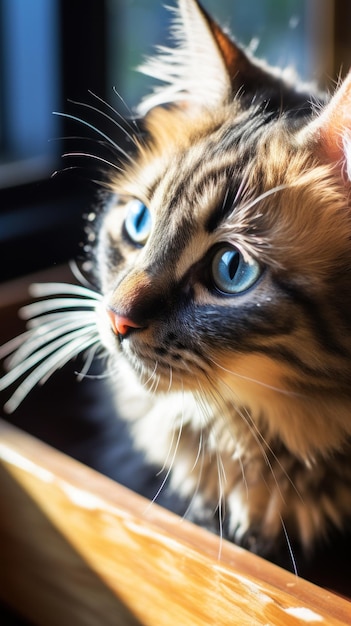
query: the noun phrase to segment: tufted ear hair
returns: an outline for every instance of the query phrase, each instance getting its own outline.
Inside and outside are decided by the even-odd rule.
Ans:
[[[320,112],[318,116],[300,133],[299,141],[302,143],[306,142],[312,145],[317,155],[340,168],[343,175],[350,181],[351,179],[351,70],[329,101]]]
[[[176,44],[174,48],[158,47],[158,55],[148,60],[138,69],[164,83],[164,85],[158,88],[140,104],[138,110],[141,115],[145,115],[149,109],[159,105],[172,103],[190,109],[213,109],[236,98],[242,103],[247,99],[251,103],[255,93],[260,91],[267,99],[278,92],[280,103],[284,98],[287,88],[283,72],[270,68],[265,64],[252,58],[210,17],[197,0],[178,0],[172,31]]]

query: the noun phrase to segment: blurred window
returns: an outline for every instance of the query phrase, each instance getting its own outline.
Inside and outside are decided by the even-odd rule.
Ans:
[[[59,125],[52,112],[59,102],[59,86],[56,79],[59,74],[58,16],[56,0],[2,0],[0,7],[0,44],[1,48],[0,73],[1,104],[0,117],[1,124],[0,145],[0,186],[7,186],[46,175],[51,171],[58,153],[58,147],[54,140],[58,135]]]

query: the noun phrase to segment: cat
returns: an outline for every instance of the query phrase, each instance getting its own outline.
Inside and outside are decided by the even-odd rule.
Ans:
[[[109,355],[111,383],[120,412],[129,423],[136,447],[144,451],[147,460],[166,470],[165,485],[189,501],[188,517],[211,528],[215,519],[223,536],[256,553],[277,560],[287,543],[308,554],[335,529],[347,529],[351,516],[351,212],[350,200],[351,156],[351,74],[330,97],[296,80],[290,72],[272,68],[241,48],[195,0],[178,0],[173,31],[177,44],[144,64],[143,71],[164,83],[143,99],[137,110],[144,132],[137,133],[132,122],[127,131],[134,144],[134,154],[126,153],[117,167],[112,164],[109,181],[110,192],[103,208],[91,217],[90,227],[96,242],[92,258],[97,290],[57,284],[35,285],[33,294],[45,299],[27,306],[23,314],[32,320],[26,335],[5,346],[2,353],[13,353],[1,385],[3,389],[25,375],[7,406],[13,411],[30,389],[81,350],[102,351]]]

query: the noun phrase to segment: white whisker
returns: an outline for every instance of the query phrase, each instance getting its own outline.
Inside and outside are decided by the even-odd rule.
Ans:
[[[226,493],[224,487],[227,481],[224,465],[219,451],[220,447],[217,443],[214,447],[215,451],[218,480],[218,501],[216,509],[218,516],[218,528],[220,540],[218,552],[218,559],[220,559],[223,541],[223,526],[226,513],[225,508],[225,503]],[[202,393],[197,393],[198,401],[200,400],[200,404],[205,420],[209,427],[211,436],[216,440],[218,436],[213,428],[213,414],[211,410],[203,399],[208,395],[208,390],[204,390],[200,382],[199,383],[199,388]],[[218,394],[211,393],[212,398],[219,407],[220,405],[216,396]],[[201,431],[201,439],[203,435],[203,428]],[[222,411],[218,413],[221,415]]]
[[[132,163],[134,162],[134,159],[124,150],[107,135],[102,131],[96,127],[92,124],[76,116],[71,114],[54,111],[53,114],[59,116],[67,118],[77,122],[89,128],[95,132],[102,137],[123,156]]]
[[[44,333],[48,327],[49,330],[57,326],[69,324],[75,322],[77,326],[80,326],[79,322],[90,323],[97,319],[95,311],[85,310],[81,311],[75,310],[72,311],[66,310],[50,313],[46,313],[40,316],[34,318],[30,318],[27,322],[27,328],[32,329],[42,329]]]
[[[59,369],[70,360],[75,357],[79,354],[83,352],[87,352],[86,362],[82,369],[83,375],[79,372],[76,373],[77,379],[80,383],[85,377],[84,370],[91,366],[94,357],[100,348],[101,347],[97,336],[92,334],[89,341],[89,335],[84,344],[80,344],[79,351],[75,350],[68,359],[63,360],[61,365],[59,365]],[[39,384],[41,385],[45,384],[48,379],[56,372],[58,368],[55,365],[40,379]],[[69,348],[71,344],[67,344],[67,348]]]
[[[174,418],[174,422],[171,428],[170,432],[172,433],[171,438],[170,444],[168,450],[164,463],[162,467],[157,474],[158,476],[165,471],[168,465],[166,473],[160,485],[152,499],[149,506],[156,501],[163,489],[172,471],[175,460],[178,450],[182,434],[184,422],[184,397],[183,400],[183,413],[182,411],[179,427],[178,426],[179,421],[177,414]],[[175,445],[174,444],[176,433],[177,431],[177,437]]]
[[[234,410],[244,421],[247,425],[250,432],[257,444],[261,452],[265,462],[268,467],[278,493],[281,499],[282,503],[287,503],[282,492],[280,483],[277,478],[271,461],[268,456],[267,450],[282,472],[301,501],[303,501],[302,496],[291,478],[268,442],[260,431],[257,425],[247,410],[243,409],[239,409],[239,405],[235,405],[231,402]],[[279,515],[282,527],[295,575],[298,575],[296,563],[291,544],[283,519],[279,512]],[[249,487],[245,475],[245,471],[241,459],[239,458],[240,465],[245,486],[246,486],[247,497],[249,497]],[[230,428],[230,420],[226,420],[226,429]],[[234,391],[228,388],[232,396]],[[267,489],[270,490],[270,486],[266,483]],[[214,392],[211,396],[215,397]],[[217,394],[217,389],[214,388]]]
[[[205,453],[205,449],[203,445],[202,431],[200,431],[199,446],[197,455],[191,471],[193,471],[198,463],[199,459],[201,458],[196,485],[192,495],[189,503],[182,517],[185,519],[187,518],[193,506],[196,501],[197,496],[199,492],[202,479],[204,462]]]
[[[53,299],[44,300],[26,305],[20,309],[19,313],[22,319],[27,319],[52,310],[73,308],[94,309],[96,304],[91,301],[78,298],[51,298]]]
[[[183,421],[182,419],[178,432],[178,434],[171,461],[168,468],[166,473],[157,491],[153,497],[151,502],[153,503],[155,502],[162,491],[169,477],[172,470],[178,449],[181,437],[183,425]]]
[[[172,451],[175,438],[176,434],[176,428],[172,427],[170,431],[171,433],[171,439],[169,444],[167,453],[164,459],[162,467],[157,471],[156,476],[159,476],[165,472],[168,465],[169,465],[168,461],[170,457]],[[178,420],[175,418],[174,423]]]
[[[33,332],[32,330],[28,330],[10,340],[1,346],[0,347],[0,358],[1,360],[15,351],[27,341],[32,336]]]
[[[134,115],[130,108],[127,104],[126,102],[117,90],[116,87],[113,87],[113,91],[122,103],[128,113],[130,117],[127,119],[120,114],[119,112],[112,108],[123,120],[128,126],[130,128],[131,132],[133,132],[133,126],[135,130],[136,130],[138,140],[143,140],[141,132]],[[133,125],[129,122],[129,118],[130,119]],[[112,106],[110,105],[106,104],[108,105],[106,106]]]
[[[118,166],[114,163],[104,158],[91,153],[75,151],[74,152],[70,151],[72,152],[66,152],[62,154],[62,158],[79,157],[89,158],[94,160],[99,161],[118,171],[123,172],[123,168],[122,168]]]
[[[167,390],[167,392],[168,394],[171,390],[173,378],[173,370],[171,365],[169,365],[169,382]]]
[[[80,106],[93,111],[102,117],[103,117],[109,121],[114,125],[120,130],[122,131],[124,135],[130,139],[135,144],[135,140],[132,134],[127,131],[114,117],[112,117],[105,112],[98,108],[88,103],[81,102],[72,100],[69,100],[69,102],[75,105]],[[94,93],[92,91],[88,90],[90,94],[111,110],[114,114],[119,116],[122,120],[123,119],[114,108],[101,98]]]
[[[143,382],[143,387],[146,388],[147,388],[150,382],[150,380],[153,385],[154,378],[157,370],[158,364],[158,363],[156,360],[154,368],[145,382]],[[149,391],[151,391],[152,384],[149,388]]]
[[[96,307],[103,297],[92,289],[79,285],[54,282],[50,283],[34,283],[30,289],[32,296],[47,298],[24,306],[20,311],[21,316],[27,320],[27,330],[0,348],[0,358],[7,357],[5,365],[8,371],[0,380],[0,390],[7,388],[24,377],[19,385],[5,406],[6,411],[13,412],[35,385],[44,383],[53,373],[64,365],[72,358],[89,349],[85,364],[78,378],[83,378],[90,366],[94,356],[101,346],[97,326]]]
[[[86,169],[81,166],[76,165],[65,167],[58,170],[53,171],[50,177],[50,178],[54,178],[66,172],[69,172],[75,170],[81,170],[86,171]],[[111,184],[107,181],[106,180],[106,175],[105,178],[101,180],[99,180],[96,178],[90,178],[89,180],[93,183],[100,187],[109,191],[111,191]]]
[[[66,344],[62,348],[57,350],[50,357],[45,359],[37,368],[33,370],[17,388],[7,403],[5,404],[4,409],[10,413],[14,411],[34,387],[40,382],[45,380],[69,361],[74,356],[88,348],[97,341],[96,336],[87,338],[82,344],[81,337]]]
[[[285,500],[274,472],[272,465],[265,448],[271,453],[276,461],[277,459],[271,447],[262,434],[257,425],[251,416],[248,410],[240,407],[239,403],[235,405],[232,400],[230,403],[234,411],[243,421],[247,426],[255,442],[256,442],[266,464],[268,466],[281,498],[284,503]],[[287,478],[291,482],[292,486],[297,490],[287,473],[281,465],[281,468],[284,472]],[[233,391],[224,381],[222,384],[229,389],[231,395],[233,395]],[[230,429],[230,420],[227,420],[226,427]],[[235,441],[235,435],[233,437]]]
[[[158,390],[160,383],[161,377],[158,373],[155,377],[155,383],[153,393],[156,394]]]
[[[289,553],[293,568],[295,576],[298,577],[298,572],[296,560],[294,556],[291,543],[288,534],[285,524],[281,515],[280,514],[280,519],[284,534],[286,542],[288,547]]]
[[[192,472],[194,471],[199,461],[200,455],[203,449],[203,429],[201,428],[199,435],[199,442],[197,454],[194,461],[191,471]]]
[[[29,288],[29,293],[34,297],[43,297],[51,295],[58,295],[61,293],[65,295],[71,295],[82,296],[94,300],[102,301],[102,295],[99,293],[91,289],[81,285],[77,285],[69,283],[52,282],[48,283],[32,283]]]
[[[250,200],[245,204],[241,207],[241,210],[246,212],[250,210],[263,200],[272,195],[287,188],[289,186],[286,184],[282,184],[268,190],[252,200]]]
[[[9,371],[0,381],[0,390],[5,389],[34,367],[42,361],[44,366],[48,361],[48,357],[52,354],[56,355],[59,353],[59,349],[63,346],[69,347],[77,344],[77,340],[87,335],[95,341],[97,340],[95,330],[93,326],[86,328],[80,328],[67,333],[36,351],[27,358],[23,360]]]
[[[248,187],[249,173],[250,172],[246,171],[244,176],[243,176],[240,184],[236,193],[234,200],[234,206],[237,204],[240,199],[245,193],[246,192]]]
[[[82,324],[82,316],[79,320],[75,317],[71,323],[63,319],[49,325],[37,326],[33,330],[32,334],[23,345],[19,347],[13,355],[8,359],[8,367],[13,367],[19,363],[30,354],[38,354],[39,348],[45,348],[52,344],[53,340],[60,338],[69,337],[71,332],[81,328]],[[84,318],[84,331],[92,332],[96,332],[95,328],[96,320],[95,316],[90,315],[88,319]]]
[[[79,372],[76,372],[78,382],[80,382],[86,377],[91,366],[93,362],[95,356],[100,347],[97,341],[94,345],[92,345],[87,354],[85,360],[85,362],[82,368]]]
[[[160,381],[160,377],[157,373],[156,375],[158,364],[157,362],[156,362],[154,370],[148,380],[149,382],[151,379],[151,384],[150,384],[148,389],[149,393],[153,395],[156,394],[157,390]]]

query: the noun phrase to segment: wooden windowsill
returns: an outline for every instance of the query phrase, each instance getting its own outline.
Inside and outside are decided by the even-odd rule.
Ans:
[[[0,486],[3,511],[0,518],[0,535],[2,578],[0,588],[1,599],[16,607],[36,624],[113,625],[139,624],[148,625],[254,624],[291,626],[305,623],[350,624],[351,603],[224,541],[220,547],[219,538],[181,519],[42,443],[2,421],[0,427]]]

